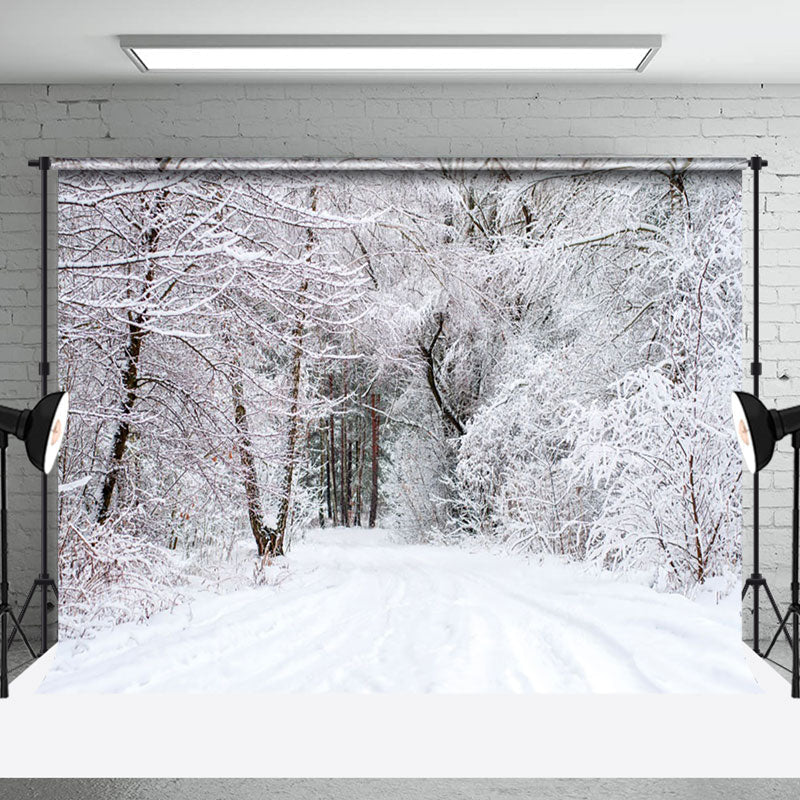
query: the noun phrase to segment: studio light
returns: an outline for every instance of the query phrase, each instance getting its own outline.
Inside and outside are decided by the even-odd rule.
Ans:
[[[759,471],[769,463],[773,455],[776,442],[785,436],[800,430],[800,406],[796,406],[780,411],[767,409],[761,401],[753,395],[743,392],[734,392],[732,396],[732,411],[737,437],[746,466],[751,473]]]
[[[13,435],[24,442],[29,459],[35,467],[47,475],[54,465],[64,434],[68,412],[69,403],[68,392],[56,392],[46,396],[30,410],[18,410],[0,405],[0,431]]]
[[[15,632],[19,633],[32,657],[37,657],[9,604],[8,564],[7,495],[7,470],[6,455],[9,434],[24,442],[28,458],[35,467],[46,474],[52,469],[63,440],[67,422],[69,402],[68,393],[57,392],[45,396],[31,409],[20,410],[0,405],[0,556],[2,560],[0,585],[0,698],[8,698],[8,621],[10,620]]]
[[[788,435],[792,436],[793,459],[792,569],[791,603],[763,657],[768,657],[781,634],[787,631],[788,620],[792,618],[792,634],[790,638],[792,649],[792,698],[800,698],[800,405],[781,410],[769,409],[755,396],[744,392],[734,392],[732,398],[732,412],[735,431],[747,469],[755,474],[769,464],[778,441]]]
[[[120,46],[141,72],[217,72],[221,71],[382,73],[391,72],[478,72],[603,71],[642,72],[661,45],[661,36],[555,35],[371,35],[161,36],[121,36]]]

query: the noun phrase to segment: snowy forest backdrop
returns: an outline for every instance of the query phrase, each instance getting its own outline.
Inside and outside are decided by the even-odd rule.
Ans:
[[[62,386],[71,392],[72,410],[60,467],[60,618],[63,636],[81,636],[125,620],[140,620],[181,600],[181,587],[195,580],[220,588],[268,582],[291,561],[291,544],[314,527],[352,526],[393,528],[405,540],[441,545],[503,548],[524,558],[544,556],[641,577],[661,590],[691,594],[712,577],[733,583],[740,565],[740,462],[729,426],[729,392],[740,382],[740,241],[741,183],[739,173],[665,171],[560,173],[442,169],[429,171],[286,172],[63,172],[59,178],[59,363]]]

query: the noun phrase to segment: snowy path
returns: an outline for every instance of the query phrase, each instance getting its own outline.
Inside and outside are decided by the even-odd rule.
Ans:
[[[55,664],[39,690],[43,692],[245,692],[344,691],[367,692],[698,692],[758,690],[741,651],[738,606],[733,599],[717,607],[657,593],[645,587],[581,574],[576,568],[530,565],[509,557],[444,548],[393,544],[383,531],[318,531],[293,549],[286,579],[277,585],[222,595],[201,594],[191,604],[155,616],[147,626],[124,625],[86,642],[61,642]]]

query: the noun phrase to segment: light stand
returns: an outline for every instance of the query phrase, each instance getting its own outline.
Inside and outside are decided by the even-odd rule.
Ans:
[[[0,698],[8,698],[8,621],[10,620],[15,631],[19,631],[21,637],[32,657],[36,657],[32,648],[9,604],[8,565],[7,495],[7,469],[6,454],[8,443],[8,434],[4,431],[0,431],[0,545],[2,564],[0,571],[0,636],[2,640],[0,647]]]
[[[792,698],[800,698],[800,405],[781,410],[767,410],[761,401],[753,395],[741,392],[734,392],[732,398],[732,411],[734,426],[745,464],[749,471],[756,474],[771,461],[777,441],[791,433],[793,450],[793,491],[791,603],[784,617],[779,617],[779,626],[764,656],[768,657],[782,632],[787,636],[792,647]],[[791,616],[793,624],[793,634],[789,636],[787,625]]]
[[[8,635],[8,621],[12,623],[12,636],[18,631],[32,657],[36,656],[18,620],[11,609],[9,601],[8,568],[7,471],[6,453],[8,445],[8,435],[12,434],[25,443],[26,452],[31,463],[45,475],[53,469],[62,441],[67,422],[69,399],[67,393],[56,392],[41,399],[33,409],[19,410],[0,405],[0,555],[2,559],[0,570],[0,659],[0,698],[8,698],[8,649],[10,642]]]
[[[756,154],[747,162],[753,173],[753,327],[752,331],[753,349],[753,360],[751,364],[751,373],[753,377],[753,396],[757,398],[759,394],[759,384],[762,371],[759,342],[759,297],[760,281],[759,236],[760,232],[759,217],[759,180],[761,168],[767,166],[768,162]],[[760,591],[762,587],[769,600],[777,621],[781,621],[780,611],[765,577],[760,573],[759,474],[755,471],[753,479],[753,565],[751,574],[745,581],[742,592],[742,602],[745,598],[749,588],[753,590],[753,651],[762,656],[760,649]]]
[[[793,456],[793,505],[792,528],[792,559],[791,602],[788,609],[765,654],[768,658],[782,630],[788,635],[787,624],[792,617],[792,674],[791,689],[793,698],[800,698],[800,514],[800,432],[794,432],[792,436]]]

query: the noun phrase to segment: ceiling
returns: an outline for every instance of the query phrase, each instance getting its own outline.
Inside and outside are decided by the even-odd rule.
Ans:
[[[605,82],[674,83],[800,83],[800,0],[595,0],[359,0],[103,0],[0,0],[0,83],[41,83],[176,82],[176,76],[141,75],[118,46],[117,36],[139,34],[442,33],[613,34],[662,34],[663,47],[642,75],[537,75],[534,79]],[[265,75],[194,75],[179,82],[265,80]],[[320,73],[302,76],[302,80],[331,78]],[[493,80],[520,78],[516,75],[493,76]],[[286,76],[276,75],[266,80],[283,80]]]

